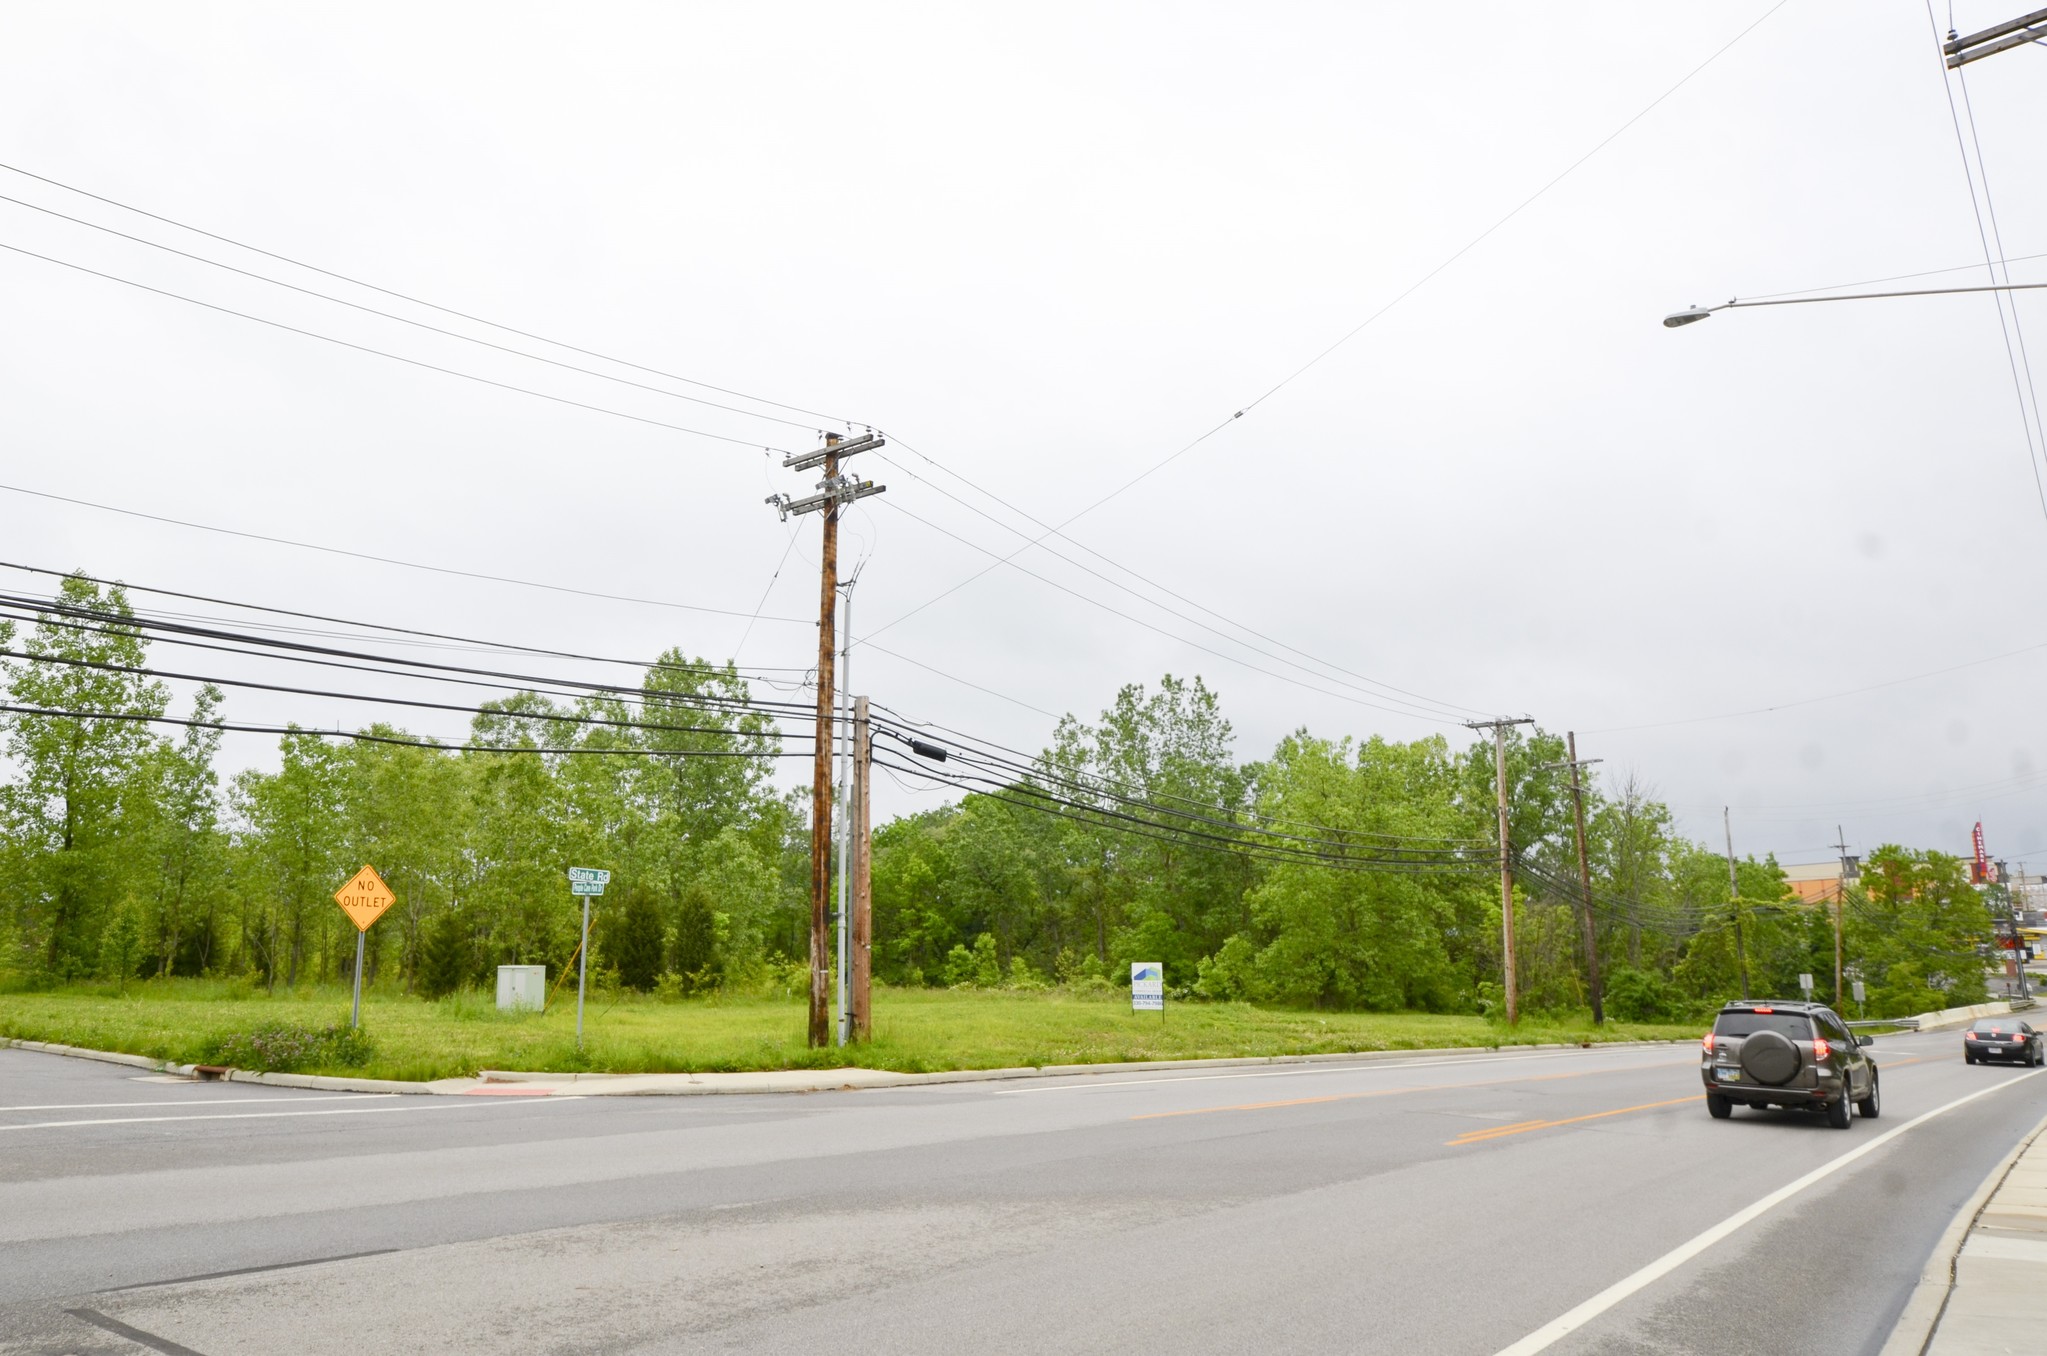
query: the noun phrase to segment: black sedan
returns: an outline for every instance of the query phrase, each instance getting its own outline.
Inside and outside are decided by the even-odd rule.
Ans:
[[[1964,1050],[1966,1061],[1971,1064],[1992,1060],[2010,1060],[2029,1065],[2047,1064],[2047,1047],[2040,1032],[2013,1016],[1980,1018],[1965,1031]]]

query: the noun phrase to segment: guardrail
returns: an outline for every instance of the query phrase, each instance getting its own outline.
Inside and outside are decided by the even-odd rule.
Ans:
[[[1896,1019],[1851,1021],[1844,1024],[1851,1029],[1864,1028],[1899,1028],[1917,1031],[1920,1025],[1918,1017],[1905,1017]]]

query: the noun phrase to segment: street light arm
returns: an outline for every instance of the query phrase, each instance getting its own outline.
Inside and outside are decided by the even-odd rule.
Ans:
[[[1999,284],[1956,288],[1922,289],[1868,293],[1839,294],[1810,297],[1793,297],[1745,301],[1734,299],[1717,306],[1702,308],[1695,306],[1666,316],[1663,321],[1665,328],[1678,328],[1704,319],[1714,313],[1725,309],[1820,303],[1853,300],[1885,299],[2041,290],[2047,290],[2047,281],[2024,284]]]

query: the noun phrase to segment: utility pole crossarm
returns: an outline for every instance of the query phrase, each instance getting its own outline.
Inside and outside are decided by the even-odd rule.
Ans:
[[[2047,9],[2041,9],[1965,37],[1956,37],[1951,29],[1949,39],[1942,48],[1946,66],[1951,70],[2015,47],[2047,39]]]

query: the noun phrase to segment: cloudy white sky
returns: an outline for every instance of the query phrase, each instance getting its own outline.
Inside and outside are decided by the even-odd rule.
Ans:
[[[1918,2],[1703,5],[1224,5],[338,6],[9,4],[0,19],[0,162],[355,278],[652,368],[887,430],[896,446],[855,468],[890,487],[847,516],[846,560],[863,556],[853,685],[904,712],[1035,749],[1059,712],[1096,713],[1123,683],[1198,673],[1220,692],[1248,758],[1290,730],[1466,740],[1465,713],[1525,713],[1655,787],[1702,838],[1732,805],[1737,847],[1802,862],[1891,839],[1961,851],[1980,817],[1994,854],[2047,867],[2047,753],[2039,697],[2047,665],[2047,526],[1994,303],[1984,296],[1752,309],[1669,332],[1657,320],[1679,306],[1973,265],[1903,286],[1980,284],[1984,256],[1927,11]],[[739,440],[722,442],[442,375],[0,250],[0,558],[383,622],[644,658],[666,646],[800,672],[813,656],[816,585],[816,519],[780,524],[763,496],[809,487],[762,447],[808,448],[826,423],[807,413],[781,425],[530,362],[272,287],[0,201],[0,243],[486,379]],[[2006,256],[2047,253],[2047,49],[2025,47],[1970,67],[1968,92]],[[434,314],[0,169],[0,194],[333,294],[689,395],[725,397]],[[123,517],[20,489],[430,564],[733,611],[727,616],[467,580]],[[1015,563],[885,628],[1039,532],[1223,425],[1068,532]],[[244,691],[231,717],[355,725],[385,712]],[[1952,19],[1965,32],[2018,13],[2019,0],[1965,0]],[[2017,304],[2047,379],[2047,302]],[[1424,696],[1433,716],[1394,709],[1377,682]],[[232,762],[264,763],[270,740],[234,736]],[[413,729],[456,736],[460,718],[418,715]],[[886,810],[929,803],[887,787]]]

